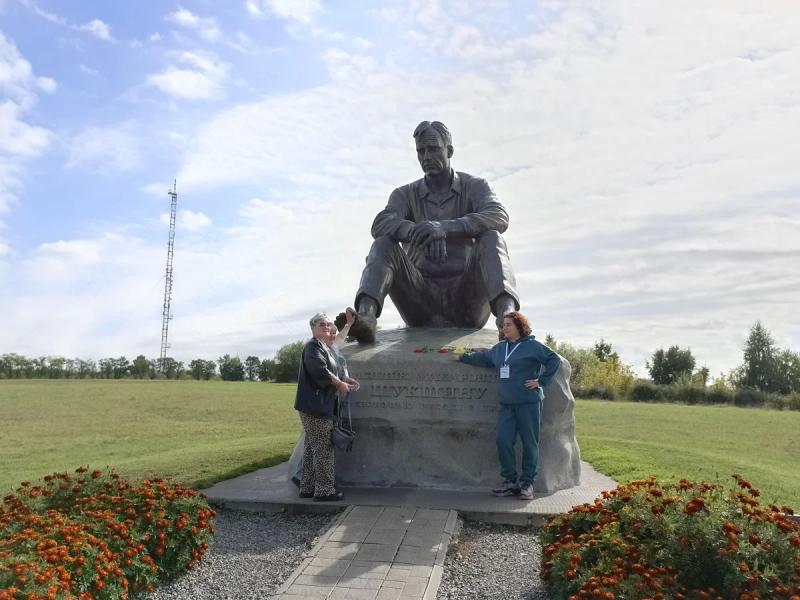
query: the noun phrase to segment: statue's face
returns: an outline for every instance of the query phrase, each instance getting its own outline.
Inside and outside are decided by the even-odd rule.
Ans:
[[[424,173],[429,176],[435,176],[450,171],[450,158],[452,155],[452,148],[448,147],[441,138],[438,133],[433,130],[429,129],[416,139],[417,158]]]

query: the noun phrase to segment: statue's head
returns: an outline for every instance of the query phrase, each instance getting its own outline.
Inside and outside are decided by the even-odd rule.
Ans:
[[[417,157],[425,175],[433,176],[450,171],[450,159],[453,154],[452,137],[447,127],[439,121],[423,121],[415,129],[413,135],[416,145]]]

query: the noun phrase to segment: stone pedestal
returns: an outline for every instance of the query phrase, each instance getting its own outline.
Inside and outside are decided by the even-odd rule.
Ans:
[[[497,343],[496,334],[491,330],[439,329],[414,328],[378,332],[377,344],[366,346],[348,344],[344,349],[351,375],[361,382],[362,388],[350,396],[356,439],[352,453],[337,452],[337,481],[343,485],[416,487],[446,489],[485,489],[500,482],[500,470],[495,444],[495,421],[497,408],[496,371],[456,363],[451,353],[415,352],[416,348],[454,346],[486,349]],[[549,492],[578,485],[580,481],[580,455],[574,432],[574,399],[569,387],[570,364],[562,358],[561,368],[545,389],[540,443],[539,472],[534,488],[538,492]]]

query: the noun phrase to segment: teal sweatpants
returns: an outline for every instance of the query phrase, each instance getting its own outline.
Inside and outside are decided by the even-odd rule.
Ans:
[[[541,400],[533,403],[519,404],[500,404],[497,415],[496,442],[501,470],[501,475],[504,480],[511,481],[519,480],[523,483],[534,483],[537,472],[539,446],[541,411]],[[515,448],[518,435],[522,444],[522,475],[518,477]]]

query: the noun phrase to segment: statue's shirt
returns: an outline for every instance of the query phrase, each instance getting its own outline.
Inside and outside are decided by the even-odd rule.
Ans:
[[[495,230],[502,234],[507,228],[509,221],[507,212],[485,180],[462,172],[453,172],[449,191],[442,194],[433,194],[423,178],[394,190],[390,196],[388,204],[376,217],[372,226],[372,237],[390,236],[400,242],[407,242],[414,224],[426,221],[439,221],[447,233],[447,261],[443,264],[437,264],[426,258],[425,252],[403,245],[411,259],[424,274],[435,277],[457,276],[463,272],[476,237],[487,230]]]

